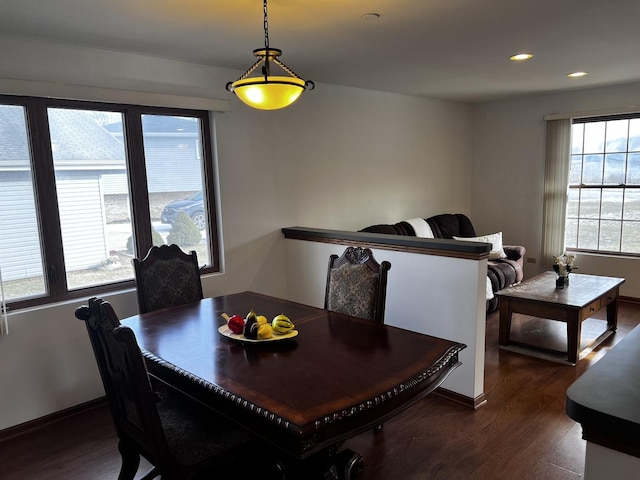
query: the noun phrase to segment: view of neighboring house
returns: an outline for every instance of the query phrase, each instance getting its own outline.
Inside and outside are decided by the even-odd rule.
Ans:
[[[125,154],[121,122],[101,126],[98,118],[87,111],[57,108],[49,110],[50,133],[62,232],[65,243],[65,263],[69,271],[100,267],[117,246],[109,245],[107,208],[111,200],[118,198],[127,217],[118,219],[125,222],[129,221]],[[0,211],[3,211],[0,241],[0,264],[3,281],[43,276],[38,220],[35,213],[31,169],[31,158],[22,107],[3,107],[0,117],[0,137],[4,146],[0,151]],[[154,115],[146,115],[143,123],[149,192],[193,192],[202,189],[201,177],[192,173],[200,171],[198,123],[189,119]]]
[[[182,117],[171,117],[159,115],[143,115],[143,127],[145,146],[145,159],[147,166],[147,182],[150,193],[167,192],[184,192],[201,190],[202,186],[199,177],[192,174],[201,170],[198,122]],[[127,193],[126,179],[124,175],[105,174],[103,178],[103,186],[105,194],[122,194]],[[104,129],[109,132],[116,138],[122,141],[123,131],[121,121],[104,125]]]

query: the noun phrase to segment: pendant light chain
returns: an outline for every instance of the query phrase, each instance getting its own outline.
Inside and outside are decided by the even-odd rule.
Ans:
[[[264,20],[265,49],[269,50],[269,45],[268,24],[268,15],[267,0],[264,0],[263,4]]]
[[[263,4],[264,20],[265,45],[265,51],[264,64],[262,68],[262,74],[265,76],[265,82],[270,74],[270,63],[269,65],[270,57],[269,47],[268,24],[268,9],[267,4],[268,0],[264,0]]]

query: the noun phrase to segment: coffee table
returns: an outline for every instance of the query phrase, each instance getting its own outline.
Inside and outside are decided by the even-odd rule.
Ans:
[[[499,344],[501,348],[510,345],[512,313],[520,313],[526,315],[564,322],[567,324],[567,362],[575,365],[579,359],[579,351],[582,322],[606,306],[607,310],[607,327],[605,333],[599,336],[591,347],[595,346],[603,341],[616,330],[619,292],[619,288],[626,280],[622,278],[580,274],[570,274],[570,284],[564,289],[556,289],[555,282],[557,275],[553,272],[545,272],[519,284],[502,290],[496,293],[500,300],[499,335]]]

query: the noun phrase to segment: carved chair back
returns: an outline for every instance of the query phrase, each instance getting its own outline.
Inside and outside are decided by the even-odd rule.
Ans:
[[[184,253],[176,244],[171,245],[153,246],[142,260],[133,258],[139,308],[140,313],[151,311],[198,301],[202,299],[203,295],[200,274],[196,252],[192,251],[188,254]]]
[[[76,317],[85,322],[117,433],[121,443],[120,449],[133,449],[140,452],[154,464],[169,458],[169,449],[155,403],[156,399],[152,390],[142,355],[134,335],[130,328],[121,325],[110,304],[97,298],[91,298],[87,306],[80,306],[75,313]]]
[[[370,249],[359,247],[348,247],[341,256],[331,254],[329,261],[326,286],[324,308],[333,311],[371,320],[377,323],[384,323],[384,315],[386,299],[387,273],[392,265],[387,261],[379,263],[375,260]]]

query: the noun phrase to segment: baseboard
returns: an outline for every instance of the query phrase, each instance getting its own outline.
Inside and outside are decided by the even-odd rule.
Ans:
[[[634,297],[623,296],[619,296],[619,301],[624,302],[635,304],[640,304],[640,298]]]
[[[474,398],[465,396],[447,389],[441,388],[443,387],[438,387],[433,393],[449,400],[454,401],[463,405],[471,408],[476,409],[482,406],[487,402],[486,397],[484,393]]]
[[[71,417],[105,405],[107,404],[106,397],[102,397],[97,399],[74,406],[18,425],[6,429],[0,430],[0,443],[18,436],[41,428],[61,420],[67,419]]]

